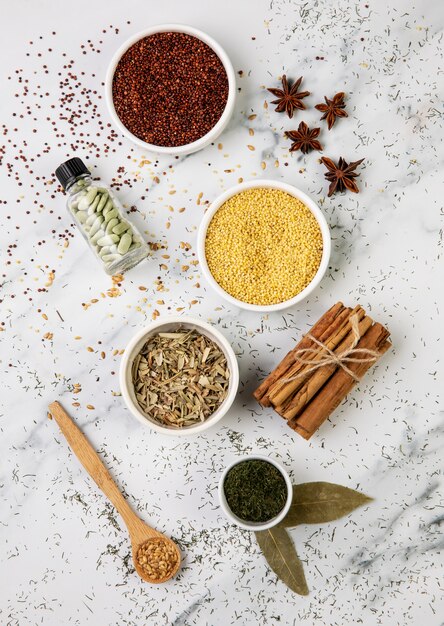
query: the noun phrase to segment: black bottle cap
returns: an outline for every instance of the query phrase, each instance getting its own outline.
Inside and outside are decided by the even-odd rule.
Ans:
[[[70,159],[63,163],[56,169],[55,174],[57,178],[63,187],[65,189],[81,175],[90,174],[88,169],[80,158],[75,157],[75,158]]]

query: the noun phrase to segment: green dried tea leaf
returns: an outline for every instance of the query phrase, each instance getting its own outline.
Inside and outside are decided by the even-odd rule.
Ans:
[[[354,490],[340,485],[326,482],[311,482],[297,485],[293,485],[293,500],[289,512],[281,524],[286,527],[292,527],[302,524],[324,523],[341,518],[360,506],[370,502],[372,498]]]
[[[303,566],[298,556],[292,540],[284,527],[280,526],[276,526],[268,530],[255,532],[256,538],[269,566],[282,581],[293,591],[301,595],[308,595],[309,591],[306,581]]]

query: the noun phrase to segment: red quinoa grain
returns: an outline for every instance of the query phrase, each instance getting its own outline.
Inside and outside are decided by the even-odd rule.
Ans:
[[[137,42],[125,52],[117,65],[113,80],[113,100],[116,112],[122,123],[133,135],[153,145],[175,147],[191,143],[207,134],[219,120],[225,108],[228,96],[228,78],[222,62],[214,51],[200,39],[181,32],[163,32],[146,37]]]

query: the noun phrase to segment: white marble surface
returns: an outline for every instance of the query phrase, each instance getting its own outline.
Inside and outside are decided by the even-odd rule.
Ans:
[[[444,623],[442,534],[444,498],[441,474],[444,423],[439,411],[441,269],[442,165],[442,8],[437,0],[351,0],[183,2],[77,2],[70,8],[52,0],[3,2],[1,73],[1,323],[1,549],[0,622],[5,625],[68,624],[230,625],[365,624],[437,626]],[[284,313],[264,317],[229,308],[206,286],[195,260],[196,231],[206,203],[241,178],[265,176],[297,185],[319,202],[333,231],[331,267],[317,292],[306,302]],[[105,69],[114,49],[138,29],[159,22],[185,22],[209,32],[226,48],[237,71],[243,70],[234,118],[217,145],[182,160],[157,158],[132,146],[112,130],[102,95]],[[162,317],[177,309],[212,321],[231,341],[240,359],[241,385],[237,403],[218,429],[188,440],[163,437],[143,428],[126,410],[118,394],[119,349],[157,310]],[[303,331],[335,301],[359,302],[391,330],[395,346],[308,444],[295,435],[280,419],[260,409],[250,396],[260,375],[269,371]],[[376,501],[344,519],[317,527],[301,526],[291,533],[304,564],[311,593],[307,598],[294,595],[270,572],[251,535],[228,524],[217,505],[216,488],[220,471],[228,461],[248,451],[263,452],[283,461],[295,481],[329,480],[362,490]],[[86,159],[97,176],[120,183],[115,188],[150,241],[165,245],[127,275],[112,298],[112,285],[72,227],[52,174],[57,164],[75,154]],[[132,571],[127,536],[121,522],[67,448],[54,422],[46,420],[47,403],[60,397],[99,451],[140,516],[180,541],[185,563],[177,579],[160,588],[147,587]],[[322,132],[326,157],[365,158],[359,193],[328,198],[319,157],[290,155],[283,133],[304,119],[312,125],[320,115],[312,107],[293,121],[266,108],[267,91],[284,71],[293,78],[303,75],[311,106],[344,89],[350,118]],[[180,241],[190,242],[191,250],[180,248]]]

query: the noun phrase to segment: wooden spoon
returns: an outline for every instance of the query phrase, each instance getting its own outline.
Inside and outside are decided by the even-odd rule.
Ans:
[[[54,402],[49,405],[50,416],[54,417],[72,450],[88,473],[115,507],[123,519],[129,532],[132,548],[132,555],[135,568],[140,577],[147,582],[154,584],[165,582],[177,573],[180,565],[180,551],[174,542],[142,521],[132,510],[115,483],[108,471],[87,439],[58,402]],[[148,542],[159,543],[159,547],[166,546],[174,549],[173,555],[177,556],[172,570],[162,577],[150,578],[148,574],[140,565],[137,558],[139,548]]]

